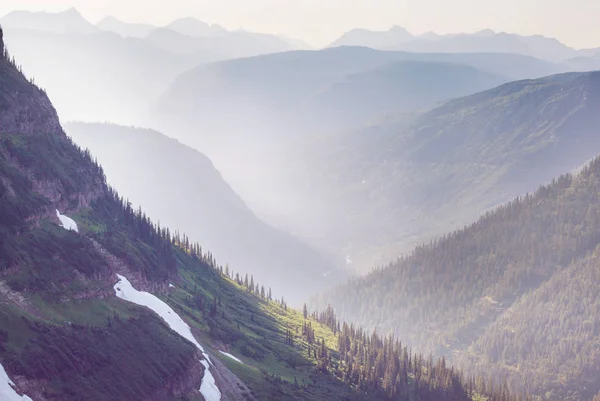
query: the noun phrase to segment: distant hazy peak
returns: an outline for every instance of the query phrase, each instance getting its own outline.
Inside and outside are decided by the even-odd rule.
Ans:
[[[228,33],[229,31],[217,24],[209,24],[192,17],[186,17],[175,20],[165,27],[185,35],[198,37],[223,35]]]
[[[404,28],[394,24],[388,31],[377,31],[360,28],[351,30],[345,33],[338,39],[330,45],[330,47],[345,46],[364,46],[381,49],[395,46],[414,39],[414,36]]]
[[[382,34],[390,33],[399,34],[407,34],[411,36],[413,35],[404,28],[398,25],[394,25],[387,30],[372,30],[364,28],[355,28],[349,31],[344,34],[345,35],[356,33]]]
[[[193,27],[197,26],[199,27],[208,28],[210,25],[193,17],[183,17],[175,20],[168,25],[171,26],[188,26]]]
[[[494,30],[490,29],[485,29],[478,31],[472,35],[477,36],[484,37],[487,36],[493,36],[497,34]]]
[[[76,8],[72,7],[66,10],[57,12],[36,11],[20,10],[16,10],[12,11],[3,17],[3,19],[8,18],[38,17],[59,17],[64,16],[72,18],[79,18],[85,20]]]
[[[113,16],[107,16],[98,23],[97,27],[104,31],[113,32],[123,37],[145,38],[154,30],[158,28],[150,24],[140,23],[133,23],[122,21]]]
[[[409,31],[402,27],[398,25],[393,25],[389,30],[388,32],[394,33],[399,34],[397,33],[402,33],[407,34],[412,36],[412,35]]]
[[[13,11],[0,19],[0,21],[6,28],[23,29],[27,29],[60,33],[75,33],[86,34],[96,32],[97,28],[83,17],[76,8],[70,8],[61,12],[51,12]]]

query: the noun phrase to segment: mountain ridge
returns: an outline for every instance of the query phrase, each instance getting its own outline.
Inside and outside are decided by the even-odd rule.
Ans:
[[[65,127],[68,135],[81,146],[89,149],[103,167],[109,181],[136,206],[140,205],[151,215],[167,226],[188,234],[213,252],[217,259],[234,266],[240,266],[258,280],[276,288],[276,294],[284,294],[289,304],[300,305],[310,294],[344,276],[337,265],[343,263],[320,251],[304,244],[285,232],[279,231],[259,220],[243,201],[222,178],[219,172],[205,155],[155,131],[102,124],[67,123]]]
[[[85,19],[75,8],[70,8],[64,11],[52,13],[48,12],[14,11],[1,18],[0,23],[6,29],[31,29],[59,33],[67,33],[90,34],[98,31],[98,28]]]
[[[561,62],[579,56],[587,56],[592,49],[575,49],[562,43],[558,39],[541,35],[522,35],[514,33],[498,32],[488,29],[472,33],[439,34],[431,32],[416,36],[399,27],[394,27],[387,31],[372,31],[364,29],[357,29],[347,32],[327,47],[366,45],[375,49],[388,50],[398,50],[429,53],[434,52],[450,53],[473,52],[491,52],[523,54],[554,62]]]

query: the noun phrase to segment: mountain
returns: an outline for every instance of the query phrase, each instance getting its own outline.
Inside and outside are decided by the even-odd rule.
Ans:
[[[131,124],[140,122],[146,119],[151,105],[169,85],[178,74],[203,62],[218,60],[219,56],[204,51],[186,55],[178,55],[160,48],[140,39],[121,37],[113,33],[103,32],[89,35],[52,33],[33,30],[9,30],[5,32],[6,41],[12,54],[19,60],[27,74],[35,78],[36,82],[49,91],[61,117],[66,120],[109,121]]]
[[[350,31],[332,43],[329,47],[344,46],[364,46],[382,50],[397,50],[413,52],[436,53],[505,53],[526,55],[552,62],[560,62],[575,57],[588,55],[589,51],[585,50],[580,51],[567,46],[556,39],[537,35],[528,36],[485,30],[473,33],[449,34],[441,35],[431,32],[417,36],[413,36],[401,28],[395,27],[388,31],[381,32],[362,30],[358,29]]]
[[[415,61],[400,61],[387,64],[371,70],[350,74],[324,88],[307,100],[310,105],[310,113],[322,121],[330,118],[332,129],[351,129],[379,119],[382,115],[394,113],[403,113],[431,108],[437,104],[453,98],[470,94],[505,83],[508,79],[499,75],[485,72],[469,66],[458,64]]]
[[[221,26],[216,24],[211,25],[193,18],[190,17],[178,19],[167,25],[165,28],[172,30],[186,36],[197,37],[212,37],[225,35],[229,33],[229,31]]]
[[[104,19],[98,28],[88,23],[74,10],[57,14],[33,14],[31,24],[13,22],[5,31],[7,43],[27,74],[35,78],[37,83],[49,91],[62,119],[82,121],[108,121],[129,125],[144,125],[148,120],[152,106],[177,76],[185,71],[205,63],[224,59],[290,50],[295,47],[284,39],[275,36],[241,32],[232,32],[220,37],[189,37],[175,31],[161,28],[153,29],[142,38],[138,37],[150,26],[123,23],[113,18]],[[77,24],[64,21],[74,16],[91,26],[91,30],[68,28]],[[22,14],[18,12],[5,17],[11,20],[22,21],[14,17]],[[59,29],[54,29],[49,22],[37,22],[40,18],[55,23]]]
[[[98,28],[103,31],[115,33],[125,38],[129,37],[142,39],[147,37],[153,30],[157,29],[156,27],[148,24],[123,22],[112,16],[107,16],[97,24]]]
[[[171,52],[186,54],[201,51],[205,51],[223,55],[222,59],[232,58],[249,57],[264,54],[276,53],[296,49],[296,45],[291,43],[284,39],[271,35],[252,33],[240,31],[234,32],[228,32],[218,35],[198,37],[184,34],[168,27],[166,28],[159,28],[153,31],[147,36],[146,40],[151,43]]]
[[[389,49],[402,43],[410,41],[414,39],[413,35],[403,28],[398,26],[394,26],[387,31],[372,31],[364,29],[354,29],[344,34],[338,39],[332,43],[329,47],[348,46],[360,46],[369,47],[375,49]]]
[[[171,29],[165,28],[158,28],[151,31],[145,38],[147,42],[165,51],[177,54],[187,54],[205,50],[206,48],[206,42],[202,39],[197,38],[185,35]],[[219,49],[222,53],[220,54],[224,54],[225,49]],[[222,59],[227,59],[228,57],[223,56]]]
[[[568,65],[572,70],[577,71],[595,71],[600,70],[600,54],[586,57],[586,56],[572,58],[565,61],[564,64]]]
[[[390,260],[437,235],[462,226],[487,210],[528,191],[562,173],[579,167],[600,152],[600,143],[594,131],[600,122],[596,112],[600,99],[600,72],[563,74],[540,79],[512,82],[484,92],[451,101],[422,114],[392,118],[362,129],[316,138],[303,147],[296,147],[297,159],[310,159],[312,171],[305,174],[315,197],[325,204],[336,205],[337,217],[335,229],[324,234],[349,244],[344,248],[354,264],[366,269]]]
[[[576,55],[577,51],[552,38],[547,38],[541,35],[525,36],[501,32],[497,33],[491,31],[486,34],[464,34],[448,37],[444,36],[434,41],[425,41],[417,40],[406,43],[401,43],[390,47],[390,49],[398,50],[424,52],[476,53],[480,52],[509,53],[526,55],[553,62],[561,62]]]
[[[338,154],[328,154],[332,162],[322,168],[316,166],[316,156],[333,149],[353,148],[355,141],[343,142],[346,130],[379,121],[389,114],[421,112],[451,98],[486,89],[518,77],[537,77],[562,70],[560,66],[518,55],[474,54],[423,54],[378,51],[366,48],[343,47],[319,51],[300,51],[206,64],[180,75],[158,103],[152,124],[189,145],[202,150],[213,160],[229,183],[261,218],[312,243],[317,243],[342,256],[352,256],[362,245],[348,239],[352,235],[363,235],[373,240],[377,237],[366,233],[363,224],[370,224],[368,218],[360,225],[361,229],[347,229],[354,215],[368,216],[363,212],[376,209],[374,204],[358,203],[349,210],[344,207],[352,198],[342,196],[329,177],[346,174],[342,169],[353,176],[355,189],[359,190],[364,179],[354,166],[345,164],[343,152],[340,167],[335,165]],[[363,150],[376,152],[384,148],[372,146],[366,141]],[[365,202],[371,202],[368,194],[364,191]],[[364,254],[374,255],[377,251],[372,249]],[[339,143],[328,143],[333,138],[339,139]],[[389,254],[378,260],[389,261]]]
[[[198,244],[151,221],[142,210],[135,211],[107,182],[101,168],[63,133],[56,112],[45,93],[27,80],[4,54],[0,59],[0,246],[0,396],[9,400],[169,400],[361,400],[479,400],[488,393],[495,400],[511,400],[503,390],[483,391],[483,378],[468,381],[442,361],[426,360],[399,343],[339,322],[331,309],[310,315],[289,309],[284,300],[272,301],[271,290],[218,264],[209,251],[202,252]]]
[[[287,234],[271,227],[259,220],[222,178],[209,159],[197,151],[154,131],[99,124],[66,124],[66,131],[77,144],[90,150],[93,156],[97,157],[112,185],[135,205],[142,205],[144,210],[165,225],[186,233],[212,251],[217,259],[251,273],[261,282],[267,282],[283,294],[290,303],[299,304],[309,296],[342,277],[333,257],[329,257],[313,249]]]
[[[188,54],[200,52],[218,55],[221,59],[246,57],[309,47],[305,43],[274,35],[254,33],[241,30],[235,31],[230,31],[217,24],[210,25],[191,17],[178,19],[163,27],[156,27],[145,24],[134,24],[122,22],[113,17],[108,17],[99,23],[98,27],[104,31],[116,33],[123,37],[133,37],[143,39],[171,53]]]
[[[14,11],[1,18],[0,22],[6,31],[21,29],[34,30],[46,32],[65,34],[67,33],[78,34],[88,34],[97,32],[98,28],[93,25],[83,18],[76,9],[72,8],[63,12],[53,13],[21,11]]]
[[[505,378],[513,391],[527,390],[530,394],[550,400],[589,400],[599,390],[597,349],[600,339],[596,309],[600,301],[600,291],[597,285],[600,246],[599,223],[600,158],[596,158],[578,173],[561,177],[525,196],[517,198],[486,214],[470,226],[441,237],[363,278],[358,278],[322,296],[315,305],[332,305],[341,317],[362,325],[401,336],[422,351],[433,350],[437,355],[444,354],[468,367],[468,371],[484,371],[497,378]],[[570,128],[571,135],[576,135],[575,127]]]

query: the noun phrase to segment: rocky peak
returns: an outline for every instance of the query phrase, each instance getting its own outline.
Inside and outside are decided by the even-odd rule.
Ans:
[[[4,54],[4,49],[3,32],[2,28],[0,25],[0,59]]]

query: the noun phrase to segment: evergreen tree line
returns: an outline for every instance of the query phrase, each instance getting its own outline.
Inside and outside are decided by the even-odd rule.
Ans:
[[[379,336],[375,330],[370,333],[360,327],[338,320],[331,305],[323,312],[314,311],[308,315],[304,306],[305,318],[302,334],[309,344],[307,356],[317,359],[317,371],[330,372],[359,391],[379,396],[385,395],[388,399],[401,401],[417,399],[423,401],[432,400],[471,400],[479,396],[486,396],[489,401],[502,401],[531,400],[527,394],[511,395],[505,380],[500,383],[480,375],[467,376],[461,371],[448,366],[444,357],[434,360],[433,355],[426,358],[421,354],[416,353],[391,335],[385,337]],[[324,339],[316,340],[311,321],[317,321],[337,333],[337,360],[333,359],[325,344]]]

